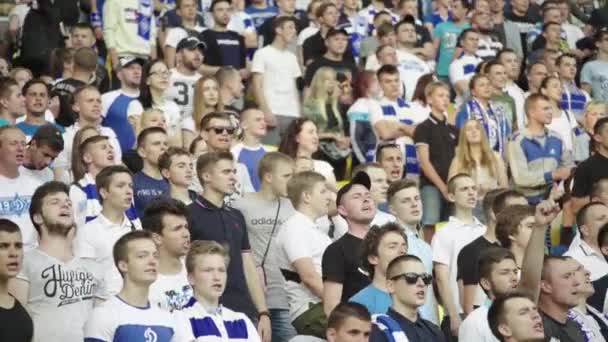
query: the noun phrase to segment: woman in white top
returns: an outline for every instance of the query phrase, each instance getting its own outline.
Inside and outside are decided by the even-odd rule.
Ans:
[[[325,161],[313,159],[313,154],[317,152],[319,148],[319,139],[316,126],[312,120],[308,118],[297,118],[291,122],[282,138],[278,151],[286,154],[295,159],[300,158],[309,158],[313,160],[313,169],[324,176],[330,189],[337,192],[338,188],[332,166]]]
[[[475,180],[479,195],[479,199],[478,203],[482,203],[482,199],[487,192],[499,188],[508,188],[508,181],[506,168],[499,154],[493,151],[489,146],[488,139],[484,129],[479,121],[471,119],[464,123],[461,129],[455,156],[451,163],[449,171],[448,179],[460,173],[465,173],[470,175]]]
[[[563,91],[562,84],[558,78],[554,76],[548,76],[541,82],[540,93],[548,97],[551,101],[553,114],[552,121],[547,127],[547,128],[560,134],[561,136],[566,150],[572,152],[574,143],[573,131],[578,125],[576,119],[573,114],[566,110],[560,108],[560,103]]]
[[[169,79],[170,73],[168,68],[164,61],[160,60],[155,60],[148,63],[144,68],[140,90],[140,97],[136,100],[130,102],[127,112],[129,116],[135,116],[139,117],[144,110],[152,108],[161,111],[164,115],[167,126],[167,132],[170,145],[179,147],[183,146],[182,130],[182,118],[179,106],[172,100],[167,99],[164,95],[170,85]],[[140,127],[138,127],[137,131],[139,133]]]

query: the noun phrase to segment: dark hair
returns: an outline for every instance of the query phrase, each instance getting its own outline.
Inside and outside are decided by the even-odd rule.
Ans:
[[[499,189],[495,189],[488,192],[485,196],[482,202],[482,208],[483,212],[486,217],[486,219],[489,219],[488,214],[493,211],[494,204],[499,196],[507,190],[500,188]]]
[[[31,87],[37,84],[43,85],[47,92],[47,95],[51,96],[50,95],[50,88],[48,84],[41,79],[37,78],[33,79],[32,79],[26,82],[24,86],[23,85],[22,94],[25,96],[30,87]]]
[[[406,255],[402,255],[398,256],[388,263],[386,275],[387,273],[387,279],[390,279],[395,276],[394,271],[395,273],[395,268],[402,263],[410,261],[422,263],[421,259],[418,257],[414,255],[408,254],[404,254]]]
[[[479,281],[483,278],[488,279],[490,278],[493,268],[493,266],[503,261],[508,259],[516,262],[514,254],[509,250],[503,247],[490,247],[480,253],[478,260],[478,269]]]
[[[21,232],[19,227],[17,224],[10,220],[4,218],[0,218],[0,234],[1,232],[10,233]]]
[[[387,201],[389,201],[390,202],[395,195],[402,190],[410,188],[414,188],[418,189],[418,184],[416,181],[408,179],[401,179],[390,184],[387,191]]]
[[[415,19],[414,17],[410,15],[406,15],[394,26],[395,32],[397,32],[398,31],[400,26],[406,24],[414,26],[414,29],[416,26]]]
[[[458,37],[457,41],[457,45],[458,47],[462,47],[462,42],[466,37],[469,33],[477,33],[478,35],[479,31],[477,29],[473,28],[467,28],[462,31]]]
[[[8,77],[1,77],[0,80],[0,98],[6,99],[6,98],[10,97],[11,93],[11,88],[14,86],[18,87],[18,83],[12,78]]]
[[[500,66],[504,67],[504,65],[496,59],[493,59],[486,62],[483,69],[483,74],[489,74],[491,69],[496,66]]]
[[[369,312],[366,307],[358,303],[352,302],[345,302],[337,305],[334,309],[330,314],[327,321],[327,329],[333,328],[331,329],[339,330],[347,319],[352,317],[365,322],[371,322],[371,316]]]
[[[549,27],[553,25],[557,25],[557,26],[561,27],[561,24],[557,22],[553,21],[549,21],[549,22],[544,23],[542,27],[542,32],[546,32],[548,28]]]
[[[376,155],[376,159],[379,163],[382,159],[382,157],[385,149],[391,149],[393,148],[398,149],[401,154],[402,154],[402,152],[400,148],[397,144],[393,143],[383,143],[385,144],[380,144],[377,146]]]
[[[375,225],[370,228],[361,245],[361,266],[369,275],[370,279],[373,279],[375,271],[375,266],[371,264],[368,260],[370,256],[378,256],[378,252],[379,246],[384,236],[391,232],[402,236],[407,244],[408,240],[402,228],[396,222],[390,222],[380,226]]]
[[[94,29],[92,25],[90,23],[86,22],[81,22],[73,24],[70,30],[70,32],[72,35],[74,31],[78,29],[83,30],[89,30],[94,36]]]
[[[485,74],[481,73],[477,73],[473,75],[469,82],[469,90],[472,92],[477,82],[483,78],[488,79],[488,76]]]
[[[386,65],[384,65],[379,68],[376,74],[378,79],[379,80],[381,76],[385,74],[394,75],[399,75],[399,71],[396,66],[388,64]]]
[[[507,207],[507,203],[510,199],[514,197],[525,198],[523,194],[515,190],[508,189],[510,190],[504,190],[499,194],[497,195],[492,204],[492,212],[497,216]]]
[[[37,188],[32,196],[29,209],[29,213],[30,219],[35,228],[39,235],[41,234],[40,226],[36,223],[33,217],[37,214],[41,214],[44,199],[48,196],[53,194],[62,192],[69,196],[69,188],[65,183],[57,181],[50,181],[45,183]]]
[[[200,126],[201,131],[204,130],[208,129],[208,127],[210,123],[213,119],[217,119],[224,120],[230,122],[230,118],[228,114],[224,112],[211,112],[206,115],[201,119]]]
[[[30,140],[30,144],[35,143],[38,148],[46,146],[56,153],[62,152],[64,148],[64,142],[62,134],[57,127],[52,124],[46,124],[40,127],[39,127]]]
[[[204,143],[204,139],[199,135],[195,138],[194,138],[189,147],[189,151],[191,155],[194,155],[196,148],[196,147],[202,140]]]
[[[52,49],[49,59],[48,71],[49,75],[55,79],[57,78],[61,78],[64,72],[64,63],[68,62],[73,61],[74,53],[74,49],[68,48],[61,48],[60,47]]]
[[[423,75],[418,79],[414,92],[412,96],[412,101],[419,101],[426,105],[427,104],[425,92],[426,87],[430,84],[435,81],[435,77],[433,73],[429,73],[424,75]]]
[[[276,30],[279,28],[283,28],[283,25],[288,22],[292,22],[297,25],[297,23],[295,17],[289,16],[276,16],[272,21],[272,31],[275,35],[276,38]]]
[[[563,262],[567,261],[571,259],[571,257],[567,256],[549,255],[545,255],[543,261],[543,265],[541,273],[541,280],[548,280],[550,276],[548,275],[552,273],[551,267],[549,265],[553,262]]]
[[[318,6],[314,14],[316,18],[318,18],[322,17],[325,13],[326,10],[331,7],[337,8],[337,7],[334,3],[328,2],[323,2],[322,4]]]
[[[82,126],[75,134],[72,143],[73,149],[71,157],[72,173],[75,182],[81,179],[87,171],[86,166],[82,158],[84,143],[87,139],[84,141],[82,141],[82,137],[86,131],[92,130],[98,133],[97,128],[93,126]]]
[[[608,182],[608,177],[602,177],[592,184],[591,190],[589,194],[591,198],[595,198],[600,196],[604,189],[604,187]]]
[[[186,150],[184,148],[171,146],[158,159],[158,166],[160,170],[167,170],[171,167],[172,161],[173,156],[186,156],[190,157],[190,153]]]
[[[514,292],[501,297],[495,299],[490,307],[488,311],[488,322],[490,329],[495,337],[502,342],[505,340],[501,334],[498,328],[499,325],[504,322],[505,318],[506,305],[509,300],[519,298],[523,298],[531,300],[528,296],[520,293]]]
[[[283,135],[281,141],[279,145],[278,151],[288,155],[293,158],[297,158],[297,153],[299,146],[298,141],[297,143],[296,138],[302,130],[304,124],[308,122],[315,124],[310,118],[301,117],[293,120],[289,125]]]
[[[509,53],[516,54],[516,53],[512,48],[508,48],[506,47],[504,48],[503,48],[497,52],[496,57],[495,55],[496,60],[500,61],[500,60],[503,55],[504,54]]]
[[[367,97],[368,95],[369,89],[375,77],[375,73],[371,71],[360,71],[354,81],[354,92],[356,98]]]
[[[122,165],[111,165],[113,166],[108,166],[104,168],[97,174],[95,178],[95,182],[96,188],[99,194],[102,188],[107,190],[110,185],[112,178],[115,174],[122,173],[127,173],[132,179],[133,175],[132,172],[126,167]],[[98,199],[100,203],[103,203],[103,199],[101,195],[99,195]]]
[[[202,179],[202,173],[207,172],[211,168],[215,166],[219,161],[224,160],[234,161],[234,158],[231,152],[209,152],[202,155],[197,159],[196,166],[196,171],[200,181],[201,185],[204,185]]]
[[[161,235],[163,234],[164,224],[163,220],[165,216],[170,215],[183,217],[187,219],[188,217],[188,211],[184,203],[178,200],[172,199],[159,198],[153,200],[147,204],[144,210],[143,217],[141,217],[141,222],[143,229]]]
[[[165,130],[163,128],[154,126],[155,127],[149,127],[143,130],[138,134],[137,139],[137,148],[139,148],[143,147],[148,136],[157,133],[167,134]]]
[[[387,22],[383,23],[378,27],[376,31],[376,35],[379,39],[389,35],[390,34],[394,34],[395,30],[393,25],[390,23]]]
[[[495,229],[496,238],[501,244],[501,246],[507,249],[511,247],[511,243],[510,236],[516,234],[518,227],[525,218],[534,216],[535,212],[535,208],[528,205],[514,205],[506,208],[497,215],[497,221]]]
[[[558,67],[562,63],[564,59],[569,58],[571,58],[575,60],[575,62],[577,61],[577,57],[574,54],[570,53],[563,53],[565,54],[561,54],[556,60],[556,64]]]
[[[229,0],[213,0],[209,8],[209,11],[212,12],[213,12],[216,5],[220,3],[225,2],[231,5],[231,1]]]
[[[115,265],[122,277],[124,278],[124,274],[120,270],[118,266],[120,261],[128,261],[128,244],[133,241],[138,240],[149,240],[153,242],[152,234],[148,231],[144,230],[133,230],[124,235],[117,240],[113,247],[113,257]]]
[[[155,59],[145,64],[142,75],[142,80],[139,87],[140,89],[140,94],[138,99],[142,105],[143,109],[151,108],[153,104],[153,100],[149,85],[146,82],[151,75],[151,70],[153,66],[159,63],[166,65],[164,61],[160,59]]]

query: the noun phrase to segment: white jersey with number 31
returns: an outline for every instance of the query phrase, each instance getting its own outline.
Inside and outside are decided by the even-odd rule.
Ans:
[[[165,97],[174,101],[180,109],[182,120],[185,121],[192,117],[193,110],[194,86],[195,84],[201,76],[198,72],[190,76],[182,74],[176,68],[171,69],[170,80],[171,85],[165,93]]]

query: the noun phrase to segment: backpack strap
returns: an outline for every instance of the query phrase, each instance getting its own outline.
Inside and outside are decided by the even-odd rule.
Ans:
[[[372,321],[384,334],[388,342],[409,342],[409,340],[399,325],[394,319],[389,316],[385,314],[376,314],[372,316]]]

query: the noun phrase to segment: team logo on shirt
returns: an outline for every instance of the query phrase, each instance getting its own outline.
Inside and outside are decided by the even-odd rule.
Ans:
[[[75,303],[86,300],[91,300],[97,287],[97,282],[93,274],[81,268],[76,269],[66,270],[59,264],[55,264],[42,270],[40,279],[47,280],[43,287],[43,291],[47,297],[54,297],[59,300],[58,307]]]
[[[21,196],[16,193],[13,197],[0,197],[0,216],[6,217],[7,216],[20,216],[24,213],[29,214],[29,209],[31,201],[31,196]]]
[[[147,328],[144,333],[145,342],[157,342],[158,337],[156,333],[153,329],[149,328]]]
[[[168,304],[171,311],[176,310],[181,310],[188,302],[193,294],[191,285],[184,285],[181,290],[177,290],[173,289],[168,291],[165,291],[165,295],[167,300],[167,304]]]

